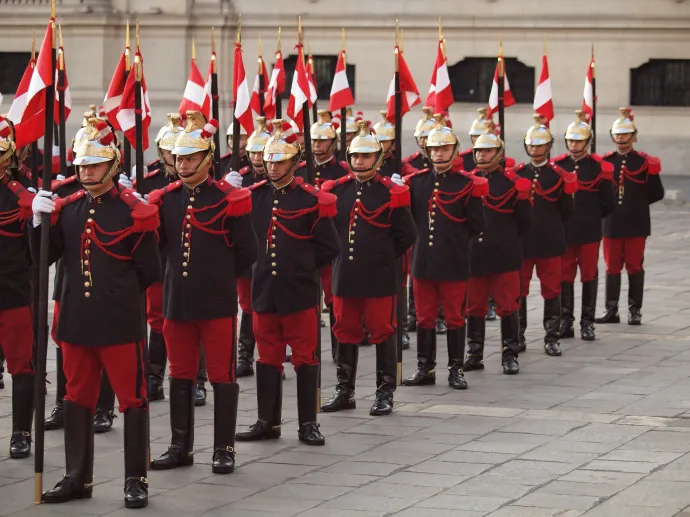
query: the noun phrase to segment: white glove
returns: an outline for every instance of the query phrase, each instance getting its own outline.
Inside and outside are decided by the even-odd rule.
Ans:
[[[132,178],[132,179],[136,178],[136,165],[132,167],[130,178]],[[144,176],[147,174],[148,174],[149,171],[147,166],[145,164],[143,168]]]
[[[239,172],[235,171],[231,171],[225,176],[224,180],[229,183],[236,188],[242,188],[242,177]]]
[[[38,193],[37,192],[35,188],[33,187],[28,187],[27,190],[28,191],[34,194]]]
[[[395,173],[391,176],[391,179],[394,183],[398,185],[403,186],[405,185],[405,183],[403,179],[399,174]]]
[[[149,202],[148,201],[148,194],[143,196],[140,193],[135,191],[133,194],[136,198],[145,203]]]
[[[56,177],[56,178],[58,181],[62,181],[66,179],[66,177],[64,175],[60,174],[59,173]]]
[[[119,181],[118,180],[119,185],[125,188],[132,189],[133,189],[133,183],[131,179],[129,178],[124,174],[120,174]]]
[[[34,228],[38,227],[41,224],[45,214],[51,214],[55,208],[55,200],[57,196],[52,194],[50,191],[40,190],[34,198],[32,203],[33,219],[33,224]]]

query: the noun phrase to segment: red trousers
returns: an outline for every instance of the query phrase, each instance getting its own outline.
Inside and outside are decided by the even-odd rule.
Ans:
[[[467,281],[433,281],[414,278],[413,283],[413,288],[416,306],[417,322],[420,328],[434,329],[438,315],[439,304],[443,307],[446,324],[449,329],[462,328],[465,324],[465,307],[467,287]]]
[[[174,378],[194,380],[198,377],[200,346],[203,342],[208,376],[211,383],[235,383],[236,349],[236,317],[218,318],[218,319],[187,321],[164,320],[163,333],[167,347],[170,372],[170,376]]]
[[[100,392],[102,370],[105,370],[119,404],[119,411],[122,413],[131,408],[147,406],[147,392],[144,359],[144,349],[145,341],[109,346],[89,346],[70,344],[62,341],[63,365],[67,383],[65,400],[95,412]]]
[[[163,329],[163,282],[158,282],[150,285],[150,286],[146,291],[146,301],[147,321],[153,332],[162,333]]]
[[[11,375],[15,375],[25,373],[32,373],[33,340],[32,317],[29,306],[12,309],[0,310],[0,345],[4,354],[7,364],[7,370]]]
[[[560,293],[560,284],[562,273],[562,261],[560,256],[556,257],[523,259],[521,274],[521,293],[522,297],[527,297],[529,293],[530,283],[533,272],[536,266],[537,276],[540,280],[541,294],[544,299],[549,300],[556,298]]]
[[[53,340],[56,344],[56,346],[60,347],[60,343],[56,337],[57,328],[57,324],[59,316],[59,307],[60,305],[58,301],[54,301],[54,311],[52,323],[51,328],[51,336]]]
[[[507,316],[519,309],[520,289],[520,272],[516,270],[508,272],[478,277],[471,277],[468,282],[467,291],[467,315],[475,317],[485,317],[488,311],[489,294],[491,294],[496,304],[496,312],[499,317]]]
[[[242,312],[251,315],[253,311],[252,310],[251,289],[252,277],[241,277],[237,279],[237,289],[240,308],[242,309]]]
[[[562,276],[561,280],[564,282],[574,283],[578,266],[580,270],[580,281],[584,283],[595,279],[598,274],[599,242],[595,242],[574,246],[568,246],[566,253],[562,258]]]
[[[609,238],[603,237],[603,251],[606,268],[608,274],[615,275],[620,274],[625,266],[627,273],[633,275],[643,271],[643,266],[646,237],[620,238]]]
[[[316,353],[318,341],[318,332],[320,332],[318,306],[300,312],[283,315],[275,313],[253,313],[253,325],[259,356],[257,361],[271,366],[282,372],[286,353],[286,346],[290,345],[292,353],[291,362],[296,372],[301,365],[314,365],[319,364]]]
[[[396,296],[361,298],[334,296],[334,311],[336,322],[333,328],[333,332],[338,342],[348,344],[360,344],[365,338],[365,327],[370,334],[369,342],[377,344],[383,342],[396,332]]]
[[[325,266],[319,270],[319,274],[322,288],[324,295],[324,302],[325,306],[330,308],[333,304],[332,281],[332,266]]]

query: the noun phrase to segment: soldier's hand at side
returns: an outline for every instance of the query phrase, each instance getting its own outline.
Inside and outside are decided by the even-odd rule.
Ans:
[[[34,198],[32,203],[33,219],[33,226],[38,227],[43,222],[44,214],[51,214],[55,209],[55,200],[57,196],[52,194],[52,192],[43,190],[39,190],[38,194]]]
[[[230,183],[233,187],[238,188],[242,188],[242,177],[239,172],[235,171],[231,171],[224,178],[226,182]]]
[[[394,173],[391,177],[391,180],[398,185],[403,186],[405,185],[405,183],[403,179],[398,173]]]

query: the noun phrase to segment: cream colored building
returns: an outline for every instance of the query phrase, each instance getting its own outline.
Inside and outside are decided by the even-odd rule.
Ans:
[[[438,40],[438,15],[442,16],[450,68],[468,58],[495,59],[501,33],[506,59],[515,58],[522,64],[523,92],[528,101],[507,109],[506,126],[508,153],[520,160],[524,155],[520,139],[531,122],[531,94],[524,91],[536,83],[546,38],[551,81],[557,115],[551,126],[557,137],[556,153],[564,152],[560,136],[582,101],[583,85],[593,43],[596,51],[597,73],[599,153],[612,149],[607,133],[619,106],[633,105],[639,132],[639,147],[662,157],[667,173],[685,173],[690,159],[689,141],[690,87],[690,0],[457,0],[57,0],[58,20],[62,25],[69,78],[75,112],[68,124],[68,134],[74,134],[81,119],[78,115],[92,102],[100,105],[124,44],[124,23],[140,19],[141,44],[155,125],[163,124],[167,112],[176,110],[185,86],[191,55],[191,39],[195,37],[198,66],[205,76],[210,53],[211,27],[215,27],[222,99],[221,124],[228,125],[233,49],[238,14],[242,14],[244,59],[250,86],[254,79],[258,40],[262,37],[264,58],[272,66],[278,26],[282,26],[284,56],[289,56],[296,41],[297,14],[302,14],[305,38],[316,56],[335,56],[341,47],[341,27],[346,28],[348,63],[355,66],[356,108],[375,121],[385,102],[393,67],[394,30],[396,17],[404,31],[404,55],[424,99],[427,91]],[[32,29],[41,39],[49,13],[49,0],[0,0],[0,64],[5,63],[7,52],[29,52]],[[488,100],[479,98],[472,102],[458,102],[450,109],[455,128],[460,132],[463,146],[468,146],[466,131],[477,109]],[[404,118],[405,152],[415,150],[411,134],[417,118],[417,110]],[[3,91],[5,98],[1,111],[7,111],[13,92]],[[465,70],[463,84],[475,81]]]

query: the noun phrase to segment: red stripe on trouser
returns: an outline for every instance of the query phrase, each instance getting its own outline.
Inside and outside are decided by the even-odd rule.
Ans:
[[[413,287],[416,306],[417,323],[421,328],[434,329],[438,315],[438,307],[442,306],[447,327],[451,329],[460,328],[465,325],[465,306],[467,287],[467,281],[435,281],[420,279],[413,279]]]
[[[237,279],[237,289],[240,308],[241,308],[243,313],[250,315],[252,314],[251,287],[252,281],[252,277],[241,277]]]
[[[365,339],[365,327],[370,334],[369,342],[378,344],[384,341],[396,332],[396,296],[360,298],[348,297],[340,297],[335,295],[333,305],[336,322],[333,328],[334,335],[339,342],[350,344],[358,344]]]
[[[467,315],[475,317],[484,317],[488,311],[488,306],[489,294],[491,293],[496,304],[496,312],[499,317],[506,316],[519,309],[520,287],[520,272],[516,270],[503,273],[479,277],[473,277],[469,279],[467,289]]]
[[[58,347],[60,346],[60,342],[58,341],[56,336],[58,319],[59,319],[59,307],[60,305],[58,301],[55,301],[54,304],[53,318],[51,326],[51,337]]]
[[[580,270],[580,281],[584,283],[595,279],[598,275],[599,241],[575,246],[568,246],[566,253],[562,258],[562,275],[561,280],[564,282],[574,283],[578,267]]]
[[[556,298],[560,293],[560,285],[562,273],[562,261],[560,256],[556,257],[523,259],[521,274],[521,293],[523,297],[528,297],[533,271],[536,267],[537,276],[540,280],[541,294],[543,298],[548,300]]]
[[[319,270],[319,275],[324,296],[324,303],[327,307],[331,307],[333,303],[332,282],[332,266],[329,265],[324,267]]]
[[[33,348],[33,328],[31,311],[29,305],[19,308],[0,310],[0,342],[7,364],[7,370],[9,374],[14,375],[33,372],[32,364]]]
[[[620,238],[603,238],[603,254],[606,265],[607,273],[613,275],[621,273],[624,266],[629,275],[633,275],[643,271],[643,266],[646,237]]]
[[[302,365],[311,365],[320,364],[316,356],[318,324],[317,306],[300,312],[282,315],[275,313],[253,313],[253,324],[259,357],[257,361],[271,366],[282,372],[286,353],[286,345],[290,345],[292,353],[291,361],[295,371]]]
[[[146,299],[147,321],[153,332],[163,333],[163,283],[157,282],[152,284],[146,291]]]

